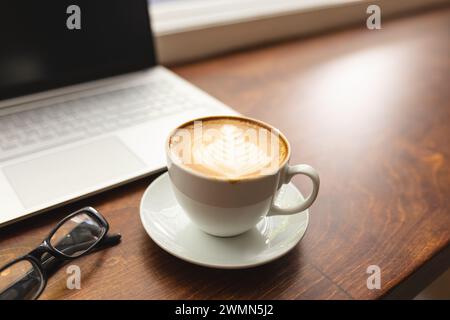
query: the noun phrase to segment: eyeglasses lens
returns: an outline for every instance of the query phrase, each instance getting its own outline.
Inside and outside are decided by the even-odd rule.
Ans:
[[[98,243],[105,232],[105,229],[97,218],[84,212],[74,216],[61,225],[55,232],[50,239],[51,245],[58,251],[70,257],[76,257],[82,254]]]
[[[43,284],[43,276],[37,267],[29,260],[20,260],[10,266],[5,268],[0,271],[0,300],[23,300],[34,299],[41,289]]]

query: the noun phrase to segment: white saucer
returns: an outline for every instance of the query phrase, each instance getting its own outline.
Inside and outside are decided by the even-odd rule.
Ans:
[[[140,206],[140,213],[141,221],[146,231],[156,244],[169,253],[183,260],[206,267],[229,269],[247,268],[267,263],[284,255],[296,245],[302,238],[308,226],[309,215],[308,210],[289,216],[280,216],[266,217],[253,229],[239,236],[226,238],[217,237],[206,234],[195,226],[177,203],[171,188],[168,174],[166,172],[152,182],[143,195]],[[282,206],[288,206],[304,198],[292,183],[283,187],[277,199]]]

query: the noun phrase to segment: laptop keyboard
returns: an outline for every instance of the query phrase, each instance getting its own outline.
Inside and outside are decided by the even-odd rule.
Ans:
[[[158,81],[101,93],[45,106],[0,117],[0,161],[53,147],[132,126],[183,111],[194,109],[198,107],[183,94],[177,94],[169,83],[164,81]]]

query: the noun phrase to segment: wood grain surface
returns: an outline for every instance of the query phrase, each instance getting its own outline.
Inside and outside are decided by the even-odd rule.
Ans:
[[[311,209],[310,225],[305,237],[289,254],[272,263],[252,269],[228,271],[203,268],[182,261],[164,252],[146,234],[140,222],[138,208],[142,194],[154,177],[149,177],[10,226],[0,230],[0,264],[34,248],[59,219],[71,211],[86,205],[94,206],[110,221],[111,231],[123,233],[123,242],[116,247],[76,260],[82,271],[82,290],[66,290],[66,274],[64,268],[51,278],[41,299],[210,299],[246,298],[251,299],[370,299],[396,297],[409,298],[450,265],[450,87],[450,33],[450,8],[385,22],[381,31],[370,31],[361,27],[232,54],[202,62],[173,68],[175,72],[245,115],[271,123],[285,133],[293,148],[292,163],[308,163],[319,171],[322,183],[318,199]],[[378,265],[381,269],[381,290],[369,290],[366,285],[368,265]],[[299,179],[294,181],[304,193],[309,191],[307,180]]]

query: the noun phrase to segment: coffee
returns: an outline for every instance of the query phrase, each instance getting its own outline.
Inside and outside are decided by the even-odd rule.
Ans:
[[[173,159],[178,163],[196,172],[215,178],[236,180],[250,178],[272,173],[278,170],[281,164],[285,161],[288,154],[288,148],[287,143],[279,133],[262,123],[248,119],[226,116],[205,118],[187,123],[176,130],[169,139],[169,151]]]
[[[222,237],[235,236],[254,228],[264,216],[287,215],[299,213],[310,207],[315,200],[319,189],[320,181],[318,174],[313,168],[305,164],[292,165],[288,164],[290,147],[285,137],[274,128],[260,121],[238,116],[217,116],[193,120],[177,128],[170,134],[166,146],[166,152],[171,189],[178,203],[196,226],[209,234]],[[289,201],[276,201],[282,186],[290,183],[291,179],[297,175],[305,175],[311,179],[313,186],[311,194],[305,199],[293,193],[296,200],[290,198]]]

